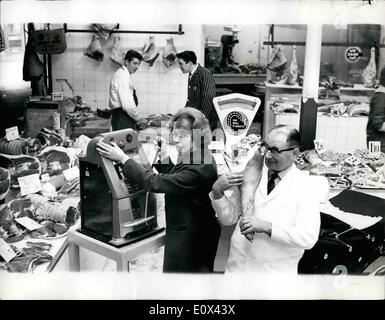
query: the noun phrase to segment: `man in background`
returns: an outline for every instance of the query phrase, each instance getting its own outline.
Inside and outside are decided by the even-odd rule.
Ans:
[[[132,79],[131,75],[136,72],[139,67],[142,60],[141,54],[133,50],[128,50],[124,58],[123,64],[114,74],[110,82],[109,95],[109,106],[112,110],[112,114],[111,123],[113,131],[129,128],[136,129],[136,122],[139,117],[138,110],[138,101]]]
[[[197,57],[193,51],[183,51],[176,55],[178,63],[182,72],[189,74],[188,85],[188,95],[186,105],[186,107],[192,107],[201,111],[209,121],[210,129],[213,130],[218,127],[218,119],[215,108],[213,103],[213,99],[216,95],[216,90],[214,78],[211,72],[201,66],[197,61]]]

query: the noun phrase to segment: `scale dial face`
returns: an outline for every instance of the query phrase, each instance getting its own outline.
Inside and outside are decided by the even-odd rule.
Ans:
[[[249,122],[247,116],[243,113],[239,111],[232,111],[226,116],[224,118],[222,125],[226,133],[228,133],[232,135],[237,136],[242,134],[247,130]]]

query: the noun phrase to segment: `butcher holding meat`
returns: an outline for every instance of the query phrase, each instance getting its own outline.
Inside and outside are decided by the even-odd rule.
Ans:
[[[295,129],[287,126],[277,126],[267,135],[266,139],[255,152],[242,174],[232,173],[220,176],[214,184],[210,196],[212,204],[220,222],[224,225],[236,225],[231,238],[231,244],[226,272],[247,272],[293,274],[297,274],[298,263],[306,249],[312,248],[318,239],[320,225],[319,196],[315,190],[313,180],[305,173],[295,167],[294,160],[298,157],[301,140],[299,132]]]

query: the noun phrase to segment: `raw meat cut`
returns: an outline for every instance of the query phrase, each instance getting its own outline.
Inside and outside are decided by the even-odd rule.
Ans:
[[[52,202],[45,202],[37,208],[36,213],[35,211],[35,216],[37,220],[51,220],[56,222],[65,223],[71,226],[75,223],[78,217],[78,210],[72,206],[64,203]]]
[[[17,256],[3,266],[2,268],[10,272],[32,272],[36,267],[38,265],[43,263],[52,261],[53,257],[48,253],[52,246],[51,244],[40,242],[31,242],[29,241],[26,243],[27,247],[21,249],[21,250],[13,246],[12,245],[12,249],[17,253]]]
[[[287,60],[283,52],[282,51],[282,47],[278,44],[277,48],[273,48],[273,51],[271,56],[270,61],[267,65],[267,69],[271,70],[277,73],[277,76],[280,72],[282,74],[283,71],[287,62]]]
[[[19,188],[18,178],[36,173],[40,175],[41,171],[41,167],[40,162],[37,158],[25,155],[6,155],[2,154],[4,155],[0,155],[0,167],[8,169],[11,179],[11,188]]]
[[[159,52],[160,51],[156,50],[154,39],[154,37],[152,36],[150,36],[147,42],[144,46],[142,50],[142,52],[143,60],[151,66],[152,66],[155,61],[158,57],[159,56]]]
[[[30,233],[31,238],[54,238],[67,233],[68,229],[67,225],[57,223],[53,221],[45,221],[41,223],[44,227],[35,230]]]
[[[5,199],[9,191],[10,187],[10,175],[8,170],[4,168],[0,167],[0,202]]]
[[[98,61],[102,61],[104,56],[100,42],[98,36],[94,35],[93,34],[91,42],[84,52],[84,55],[88,56],[90,58]]]
[[[25,139],[20,138],[9,141],[3,138],[0,138],[0,153],[12,154],[13,155],[27,154],[29,149],[29,146],[27,140]]]
[[[4,239],[7,243],[11,243],[16,242],[21,240],[25,237],[26,233],[26,231],[19,228],[14,219],[14,217],[11,211],[8,206],[6,204],[0,207],[0,237]]]
[[[166,46],[163,52],[163,61],[167,68],[171,68],[175,63],[176,59],[176,56],[177,52],[173,42],[173,38],[171,38],[166,40],[167,42]]]
[[[48,146],[62,146],[64,141],[63,142],[63,138],[60,135],[53,131],[46,128],[42,128],[37,135],[36,138],[40,140],[41,141],[41,145],[45,147]]]
[[[248,162],[244,171],[242,172],[244,176],[244,180],[240,188],[242,214],[242,217],[253,216],[253,209],[255,197],[255,193],[259,185],[261,179],[263,163],[264,156],[262,155],[259,147],[258,146],[254,148],[249,152],[255,151],[253,156]],[[244,236],[251,242],[253,238],[252,233]]]
[[[81,151],[80,149],[72,148],[66,148],[58,146],[57,147],[48,147],[41,151],[39,155],[37,156],[40,161],[42,174],[48,173],[50,177],[60,175],[66,170],[78,164],[79,155]],[[53,182],[52,184],[56,186]]]

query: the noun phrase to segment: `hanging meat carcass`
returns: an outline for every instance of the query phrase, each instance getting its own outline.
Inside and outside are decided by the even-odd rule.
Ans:
[[[277,76],[280,76],[283,72],[287,62],[287,60],[283,52],[282,51],[282,46],[278,45],[277,44],[277,48],[273,48],[272,54],[269,62],[267,65],[267,69],[268,69],[276,73]]]
[[[365,87],[373,87],[376,83],[376,71],[375,53],[375,49],[373,46],[371,49],[370,61],[362,73],[362,80]]]
[[[248,152],[254,152],[253,157],[249,160],[244,171],[243,170],[244,179],[242,184],[240,187],[241,203],[242,213],[242,217],[249,217],[253,215],[253,210],[255,197],[255,193],[259,185],[261,179],[262,173],[263,161],[264,157],[261,152],[259,147],[255,147]],[[253,234],[249,234],[245,236],[249,241],[253,241]]]
[[[112,53],[109,58],[112,61],[120,66],[124,65],[123,64],[123,61],[124,55],[120,46],[120,37],[114,37],[114,41],[112,49]]]
[[[84,55],[88,56],[90,58],[98,61],[102,61],[104,56],[104,54],[98,36],[94,35],[93,34],[91,42],[84,52]]]
[[[153,36],[150,36],[148,40],[144,46],[142,50],[142,52],[143,60],[151,66],[152,66],[156,59],[157,59],[159,55],[159,52],[160,51],[156,50],[154,38]]]
[[[99,36],[101,36],[104,40],[108,40],[114,30],[119,29],[119,24],[92,24],[93,28],[97,31]]]
[[[28,38],[27,43],[25,48],[23,68],[23,81],[38,81],[43,76],[44,72],[44,64],[40,60],[38,56],[37,52],[32,40],[32,35],[34,31],[34,27],[31,22],[28,26]]]
[[[177,51],[175,47],[173,42],[173,38],[169,38],[171,39],[167,39],[167,42],[166,46],[163,51],[163,61],[167,68],[170,68],[175,64]]]
[[[294,85],[297,83],[298,75],[298,66],[296,56],[296,47],[297,46],[293,45],[291,58],[290,63],[287,69],[286,74],[286,83],[290,85]]]

